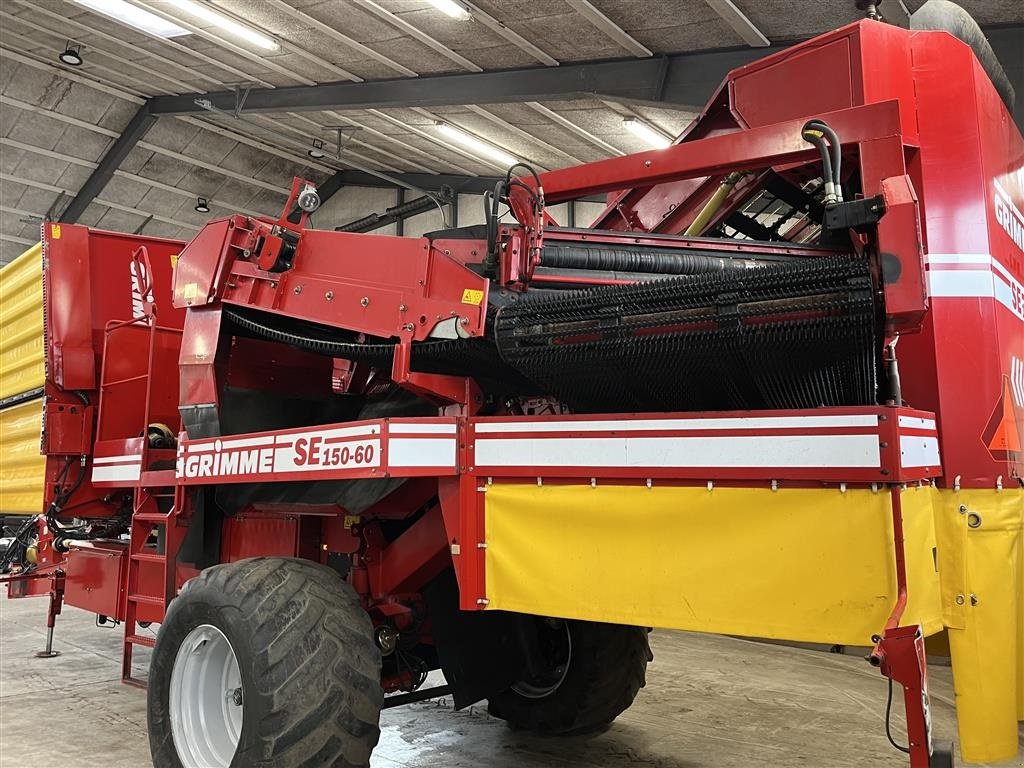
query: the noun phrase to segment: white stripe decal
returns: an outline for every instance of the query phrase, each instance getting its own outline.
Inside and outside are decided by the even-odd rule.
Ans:
[[[632,431],[688,431],[711,430],[739,430],[832,427],[874,427],[878,425],[877,415],[846,415],[835,416],[723,418],[608,420],[582,421],[530,421],[480,422],[473,425],[477,434],[519,432]]]
[[[478,439],[476,445],[476,462],[478,467],[526,466],[549,467],[654,467],[762,468],[879,467],[880,451],[877,435],[872,435],[702,437],[698,438],[675,437],[667,438],[629,437],[532,439],[528,438],[498,438]]]
[[[456,440],[447,438],[393,438],[388,440],[388,464],[392,467],[454,467],[456,463]]]
[[[993,298],[1006,307],[1017,317],[1024,321],[1024,285],[1002,264],[989,254],[929,254],[924,258],[931,267],[926,275],[928,297],[939,298]],[[959,265],[964,264],[979,268],[962,270],[942,268],[942,265]]]
[[[95,465],[119,463],[141,463],[142,459],[140,455],[136,454],[129,454],[131,455],[126,455],[103,457],[97,457],[93,458],[93,464]]]
[[[905,468],[924,467],[938,467],[940,463],[938,440],[936,437],[923,437],[907,435],[900,435],[901,466]]]
[[[936,423],[934,419],[924,419],[924,418],[901,415],[898,418],[898,423],[900,427],[905,427],[917,429],[936,430]]]
[[[422,423],[390,423],[389,428],[390,434],[456,434],[456,425],[453,423],[442,423],[438,424]]]
[[[927,254],[924,261],[928,264],[976,264],[989,265],[993,262],[990,254]]]
[[[991,270],[968,270],[942,271],[932,270],[927,273],[927,280],[928,296],[935,297],[994,298],[993,277]]]
[[[135,481],[139,479],[141,475],[141,464],[136,464],[132,465],[110,466],[94,466],[92,473],[92,478],[93,482]]]

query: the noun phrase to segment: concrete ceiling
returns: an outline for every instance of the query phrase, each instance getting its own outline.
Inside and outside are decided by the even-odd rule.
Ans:
[[[192,27],[192,34],[170,40],[153,38],[67,0],[3,0],[0,9],[0,259],[4,264],[38,239],[40,220],[61,214],[147,97],[222,90],[236,82],[275,87],[479,71],[740,47],[748,43],[707,0],[545,0],[473,0],[471,20],[453,21],[423,0],[201,0],[277,38],[281,48],[268,55],[214,28]],[[501,167],[445,139],[433,124],[442,118],[546,169],[642,150],[646,145],[623,128],[622,117],[636,114],[669,135],[677,135],[694,116],[692,112],[590,99],[551,102],[265,114],[234,118],[213,113],[161,118],[127,156],[79,220],[94,227],[187,239],[208,217],[230,211],[276,215],[296,174],[321,182],[335,171],[337,163],[311,160],[305,154],[313,138],[331,139],[327,125],[354,128],[342,157],[381,171],[491,176]],[[773,43],[805,38],[859,18],[851,0],[794,3],[789,0],[734,0],[756,28]],[[983,25],[1024,23],[1024,4],[1016,0],[960,0]],[[69,39],[82,45],[82,67],[63,66],[56,57]],[[161,0],[131,1],[188,23],[189,17]],[[196,196],[209,198],[212,214],[195,213]]]

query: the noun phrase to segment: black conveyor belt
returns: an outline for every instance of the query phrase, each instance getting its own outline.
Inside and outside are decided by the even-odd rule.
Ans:
[[[674,411],[785,408],[872,404],[876,401],[877,340],[873,291],[867,261],[844,256],[803,259],[744,269],[727,269],[633,284],[574,291],[539,291],[491,312],[488,338],[424,342],[413,346],[412,367],[416,370],[474,376],[485,390],[499,398],[517,394],[549,394],[578,412]],[[243,332],[289,344],[314,352],[389,367],[393,346],[385,340],[372,344],[357,343],[350,332],[228,306],[225,313]]]

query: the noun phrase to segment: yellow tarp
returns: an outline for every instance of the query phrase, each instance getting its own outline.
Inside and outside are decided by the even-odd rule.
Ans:
[[[599,621],[833,644],[866,645],[885,623],[896,597],[889,493],[860,489],[847,490],[714,488],[657,486],[495,484],[486,491],[486,584],[489,608]],[[929,634],[942,629],[939,583],[932,550],[935,545],[929,490],[911,490],[905,494],[904,513],[912,590],[906,620],[921,623]]]
[[[0,391],[0,400],[41,387],[44,381],[42,251],[40,244],[31,248],[0,270]]]
[[[42,511],[45,467],[45,457],[40,454],[40,437],[43,408],[42,397],[0,410],[0,514],[37,514]]]
[[[870,636],[882,630],[896,596],[890,494],[866,489],[755,489],[652,486],[498,483],[488,486],[485,498],[486,596],[492,609],[597,621],[832,644],[871,645]],[[955,681],[962,757],[973,762],[1009,760],[1018,755],[1018,722],[1024,715],[1024,488],[952,491],[910,486],[902,495],[909,602],[901,624],[921,624],[927,636],[947,628]]]

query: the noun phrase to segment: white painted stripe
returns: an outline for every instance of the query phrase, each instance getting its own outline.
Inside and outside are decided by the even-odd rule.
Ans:
[[[937,437],[925,437],[900,435],[901,466],[905,468],[924,467],[938,467],[940,463],[939,445]]]
[[[334,428],[282,434],[275,436],[278,444],[290,442],[302,438],[320,437],[324,439],[350,437],[379,434],[380,428],[378,424],[368,424],[357,426]]]
[[[231,448],[254,447],[270,445],[274,444],[274,435],[249,438],[227,439],[218,439],[222,449]],[[184,443],[185,452],[195,453],[215,450],[218,441],[205,441],[201,442],[194,442]]]
[[[536,466],[541,474],[544,467],[636,467],[767,468],[878,467],[881,461],[877,435],[799,436],[685,437],[657,438],[636,437],[622,438],[481,438],[476,441],[476,463],[478,467]]]
[[[389,430],[391,434],[407,434],[411,433],[422,434],[455,434],[457,429],[455,423],[401,423],[391,422],[389,425]]]
[[[94,466],[92,473],[92,482],[100,482],[131,481],[138,480],[141,475],[141,464],[136,464],[132,465],[108,466]]]
[[[994,297],[1020,319],[1024,321],[1024,286],[1014,281],[1016,288],[1006,282],[1000,277],[996,277],[993,281],[993,287]],[[1015,302],[1015,290],[1022,297]]]
[[[928,264],[978,264],[989,265],[992,261],[991,254],[925,254],[925,262]]]
[[[898,424],[901,427],[906,427],[918,429],[936,430],[936,421],[933,419],[928,419],[903,415],[899,415]]]
[[[863,415],[730,418],[658,419],[573,421],[528,421],[480,422],[473,425],[477,434],[520,432],[615,431],[673,431],[730,430],[835,427],[874,427],[878,425],[877,415]]]
[[[97,465],[119,463],[127,463],[132,462],[137,463],[141,463],[142,459],[141,455],[135,454],[126,455],[103,457],[93,457],[93,464]]]
[[[993,277],[991,270],[972,270],[938,271],[932,270],[927,273],[927,291],[930,297],[994,298]]]
[[[455,467],[457,459],[456,450],[458,441],[448,438],[393,438],[388,441],[388,465],[395,468],[400,467]]]

